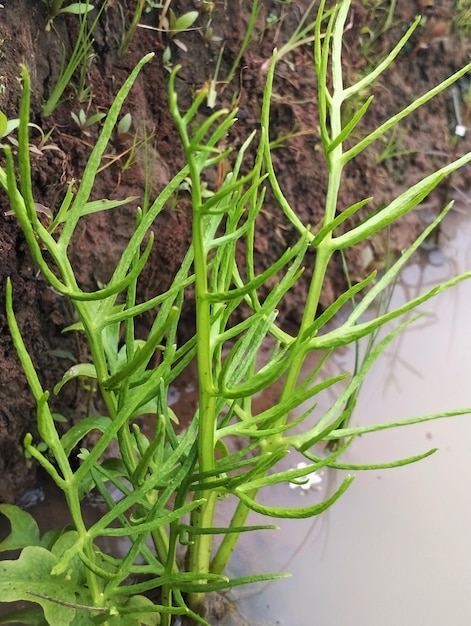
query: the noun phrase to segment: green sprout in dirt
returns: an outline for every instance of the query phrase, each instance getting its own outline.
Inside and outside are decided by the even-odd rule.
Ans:
[[[382,0],[372,2],[363,0],[363,3],[369,12],[369,20],[375,24],[366,24],[361,28],[360,35],[360,46],[363,58],[368,59],[375,57],[374,50],[374,46],[378,39],[392,27],[393,23],[394,13],[396,9],[396,0],[389,2],[385,2]]]
[[[88,0],[81,2],[76,2],[64,5],[64,0],[45,0],[48,5],[48,21],[46,25],[46,31],[50,31],[52,26],[53,21],[58,15],[63,14],[85,15],[94,9],[93,5],[89,4]]]
[[[136,4],[131,23],[124,36],[119,51],[119,55],[123,56],[127,53],[132,40],[139,25],[143,11],[149,12],[154,9],[161,8],[158,30],[161,32],[165,32],[170,35],[175,43],[185,51],[187,51],[186,47],[177,37],[178,34],[187,30],[191,27],[198,17],[198,11],[190,11],[179,16],[176,15],[172,8],[170,8],[171,0],[167,0],[164,4],[153,2],[149,0],[136,0]]]
[[[103,120],[104,117],[106,117],[106,114],[101,112],[94,114],[87,118],[87,113],[83,109],[79,109],[78,113],[71,112],[71,117],[78,127],[83,133],[87,135],[88,133],[86,129]]]
[[[124,56],[128,51],[131,42],[134,36],[140,21],[144,8],[147,4],[147,0],[136,0],[136,4],[131,23],[124,35],[119,51],[119,56]]]
[[[455,10],[452,22],[453,29],[459,33],[462,38],[468,37],[471,32],[471,0],[457,0],[455,7]]]
[[[274,54],[268,69],[259,130],[246,138],[221,185],[207,193],[207,174],[231,156],[223,144],[238,112],[220,109],[201,122],[197,114],[208,93],[202,89],[186,112],[180,109],[175,89],[177,67],[169,77],[170,110],[179,131],[187,163],[154,200],[136,211],[134,232],[107,285],[88,293],[79,287],[68,253],[76,228],[94,212],[114,210],[131,200],[89,200],[103,156],[120,118],[122,105],[141,68],[153,55],[143,57],[122,87],[103,122],[102,130],[76,188],[71,185],[47,229],[38,218],[33,197],[28,135],[30,99],[29,73],[24,69],[17,164],[10,148],[5,145],[6,168],[0,170],[0,185],[7,193],[32,255],[45,280],[74,306],[77,322],[66,330],[83,334],[88,343],[90,359],[69,369],[52,391],[57,395],[68,382],[82,376],[98,387],[104,406],[103,414],[86,417],[60,435],[49,403],[50,391],[43,388],[24,343],[14,312],[14,284],[6,283],[7,324],[36,402],[38,434],[49,450],[46,457],[29,433],[23,442],[28,453],[48,472],[67,499],[72,525],[41,537],[34,518],[17,507],[2,505],[0,510],[11,522],[12,532],[0,545],[0,550],[21,549],[19,559],[0,562],[0,596],[5,603],[24,599],[34,605],[22,611],[22,622],[51,624],[170,625],[174,615],[184,615],[204,626],[206,593],[281,576],[272,574],[228,578],[224,571],[241,533],[275,527],[269,523],[255,527],[245,524],[251,509],[269,518],[303,518],[321,514],[350,487],[354,476],[346,475],[336,491],[320,503],[296,507],[263,505],[258,492],[277,484],[301,483],[322,468],[357,470],[399,466],[426,458],[433,450],[388,463],[360,466],[344,463],[341,456],[357,435],[470,411],[463,409],[391,423],[351,427],[349,422],[361,384],[383,350],[414,319],[403,318],[393,330],[384,328],[433,296],[471,276],[462,273],[395,309],[364,316],[392,285],[408,260],[448,211],[449,205],[380,278],[375,273],[349,286],[324,312],[319,309],[320,296],[332,257],[369,238],[415,207],[447,176],[471,161],[468,153],[414,184],[384,207],[357,223],[350,219],[372,199],[355,198],[343,212],[337,209],[344,167],[374,141],[385,136],[399,121],[471,70],[469,65],[398,112],[365,137],[355,140],[352,134],[373,100],[363,95],[395,59],[417,22],[381,64],[353,85],[343,85],[342,43],[350,2],[345,0],[327,12],[322,1],[311,34],[298,32],[299,37],[314,39],[314,65],[318,86],[318,124],[329,175],[323,220],[319,224],[305,225],[283,194],[273,165],[269,123],[274,74],[288,47]],[[137,285],[153,244],[150,226],[184,184],[192,196],[192,239],[170,287],[143,302],[136,300]],[[283,225],[295,234],[294,241],[266,271],[256,272],[255,248],[267,187],[281,208]],[[170,385],[196,360],[199,404],[187,429],[182,431],[168,401]],[[277,324],[277,311],[310,262],[306,251],[315,249],[316,259],[299,329],[289,334]],[[376,338],[358,369],[325,379],[317,376],[336,349]],[[95,523],[86,524],[80,502],[92,489],[101,494],[107,510]],[[181,311],[189,289],[195,294],[195,335],[181,342]],[[216,510],[228,495],[239,503],[227,527],[215,526]],[[316,395],[343,380],[343,385],[326,413],[318,414]],[[126,537],[130,546],[123,558],[100,549],[105,537]],[[283,385],[277,402],[260,411],[253,398],[276,383]],[[151,311],[154,317],[146,338],[136,337],[136,318]],[[283,470],[278,463],[292,450],[299,452],[307,463]],[[153,436],[144,435],[135,420],[146,413],[156,417]],[[351,118],[343,121],[342,108],[350,98],[365,98]],[[304,379],[300,373],[312,352],[321,355],[319,366]],[[354,305],[346,320],[333,324],[338,312],[349,302]],[[312,408],[293,420],[289,415],[307,401]],[[256,159],[247,156],[253,143]],[[98,432],[93,445],[87,435]],[[117,446],[118,458],[108,458]],[[223,536],[216,549],[214,536]],[[321,444],[328,455],[318,453]],[[230,448],[235,437],[240,445]]]
[[[84,86],[87,69],[94,55],[91,52],[93,44],[93,31],[106,5],[104,2],[90,26],[87,19],[88,11],[83,11],[80,15],[80,30],[74,48],[67,64],[65,63],[65,59],[59,76],[47,100],[43,105],[42,110],[45,116],[50,115],[57,107],[65,91],[70,84],[75,72],[80,68],[80,74],[79,87],[77,91],[79,98],[86,97],[88,93]],[[90,8],[88,0],[85,1],[85,6]]]

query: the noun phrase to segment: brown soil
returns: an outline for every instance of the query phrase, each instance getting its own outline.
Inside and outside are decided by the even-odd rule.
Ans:
[[[31,121],[52,134],[44,147],[36,130],[30,133],[38,151],[32,155],[34,199],[55,212],[72,178],[79,181],[100,125],[91,126],[88,135],[80,131],[70,116],[83,108],[90,114],[108,109],[117,90],[141,56],[155,50],[155,59],[144,68],[123,108],[132,115],[132,130],[141,139],[147,138],[152,193],[157,193],[184,164],[178,136],[168,110],[167,75],[161,56],[169,43],[173,62],[183,65],[178,78],[179,102],[184,110],[195,91],[213,76],[222,41],[224,45],[218,77],[226,76],[237,55],[247,27],[251,3],[233,0],[210,3],[192,0],[171,2],[177,16],[195,8],[200,11],[196,29],[179,35],[188,52],[154,30],[138,29],[127,55],[118,57],[123,17],[128,24],[135,2],[109,0],[94,33],[93,55],[85,83],[91,87],[90,99],[78,102],[76,76],[53,115],[44,118],[40,108],[57,80],[64,52],[69,55],[78,30],[77,16],[57,16],[50,32],[45,31],[46,7],[37,0],[6,1],[0,11],[0,109],[10,119],[17,117],[20,102],[19,63],[28,66],[33,86]],[[66,300],[49,288],[33,264],[4,192],[0,194],[0,476],[0,501],[11,502],[34,483],[35,466],[23,458],[22,439],[35,425],[35,406],[13,346],[4,315],[4,287],[7,276],[12,279],[17,320],[44,388],[51,389],[74,360],[86,360],[85,348],[73,334],[62,334],[61,330],[73,321],[73,312]],[[316,84],[309,45],[296,50],[277,68],[271,117],[273,139],[292,134],[273,154],[281,188],[303,221],[314,224],[321,218],[326,187],[326,166],[319,153],[320,141],[316,123]],[[409,118],[389,144],[382,143],[360,157],[348,168],[339,202],[340,210],[371,194],[377,207],[428,172],[469,149],[469,140],[454,142],[455,117],[449,91]],[[423,10],[427,17],[390,71],[374,85],[375,102],[358,132],[363,133],[465,64],[470,54],[454,23],[454,1],[445,0]],[[91,215],[75,238],[71,255],[81,287],[91,290],[108,279],[132,231],[136,204],[142,201],[147,179],[143,159],[127,162],[131,139],[122,136],[110,142],[107,166],[98,177],[93,194],[95,199],[137,197],[136,203],[118,211]],[[251,131],[257,129],[267,62],[274,47],[282,45],[310,2],[287,3],[263,0],[254,38],[246,50],[232,82],[219,93],[218,106],[230,106],[236,99],[242,113],[228,140],[235,152]],[[395,44],[420,9],[420,2],[399,3],[390,29],[374,38],[386,16],[383,9],[366,8],[382,3],[353,1],[350,28],[346,34],[345,79],[351,83]],[[141,297],[153,295],[170,283],[190,235],[190,208],[186,199],[176,198],[176,206],[169,206],[154,224],[156,243],[142,283]],[[422,227],[415,214],[391,228],[390,232],[367,243],[371,255],[365,253],[365,245],[348,253],[351,275],[355,280],[385,263],[388,246],[399,252]],[[278,227],[277,209],[268,197],[257,241],[259,271],[273,260],[295,238],[292,232]],[[55,409],[74,422],[88,411],[87,393],[80,387],[68,386],[56,401]],[[309,277],[309,271],[285,301],[279,317],[286,325],[298,323]],[[429,200],[435,208],[442,205],[453,186],[469,187],[469,172],[461,171]],[[325,307],[344,286],[345,280],[339,264],[331,273],[321,301]],[[154,9],[142,21],[156,27],[159,13]],[[463,113],[468,84],[464,79],[459,86]],[[202,36],[209,24],[218,40],[209,41]],[[182,333],[192,330],[190,305]],[[276,25],[268,26],[271,15],[283,18]]]

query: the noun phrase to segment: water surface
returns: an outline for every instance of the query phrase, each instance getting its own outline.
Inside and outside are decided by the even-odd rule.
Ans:
[[[471,623],[471,499],[469,492],[471,473],[471,414],[364,436],[356,440],[344,458],[352,463],[373,463],[391,461],[438,447],[438,452],[421,462],[402,468],[358,473],[350,489],[329,511],[313,520],[291,522],[279,520],[282,531],[270,538],[274,543],[263,542],[256,558],[246,546],[245,555],[255,561],[258,571],[283,570],[292,573],[290,580],[270,583],[260,592],[239,601],[240,610],[267,624],[289,626],[441,626],[448,624],[467,626]],[[355,425],[382,422],[471,406],[471,282],[465,282],[423,306],[426,316],[406,331],[389,347],[367,379],[353,418]],[[463,204],[449,216],[443,228],[442,247],[428,251],[430,264],[415,263],[406,269],[395,292],[394,306],[451,275],[471,269],[471,206]],[[270,496],[275,503],[302,506],[320,496],[281,486]],[[329,474],[327,482],[337,480]]]

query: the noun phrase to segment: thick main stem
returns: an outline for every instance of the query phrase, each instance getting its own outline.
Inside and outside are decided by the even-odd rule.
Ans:
[[[344,97],[341,60],[342,34],[350,3],[348,0],[340,8],[333,32],[332,57],[332,68],[334,92],[332,98],[328,97],[325,86],[321,85],[319,89],[319,99],[324,98],[324,105],[330,109],[330,138],[332,142],[342,131],[341,106]],[[315,318],[327,269],[333,252],[331,242],[333,235],[330,230],[317,248],[316,261],[308,295],[299,330],[298,336],[302,338],[306,330],[312,323]],[[335,217],[342,172],[342,142],[330,152],[326,151],[329,173],[329,178],[323,226],[330,224]],[[239,533],[230,533],[225,536],[211,564],[211,572],[222,573],[239,539]],[[280,398],[281,403],[292,395],[295,391],[306,353],[300,349],[298,355],[293,361],[288,371]],[[250,509],[243,502],[239,502],[231,522],[231,526],[244,526]],[[262,441],[261,448],[265,451],[275,451],[279,445],[283,445],[283,439],[279,434]],[[279,420],[277,425],[284,424],[289,416],[285,415]],[[254,499],[257,493],[256,489],[248,495]],[[330,42],[325,40],[324,45],[329,46]]]
[[[192,183],[194,268],[195,274],[197,369],[198,376],[199,402],[198,460],[200,473],[211,472],[215,466],[214,453],[216,398],[214,394],[211,343],[211,305],[208,298],[207,254],[204,242],[204,226],[201,211],[202,201],[199,176],[199,172],[192,155],[188,155]],[[197,534],[189,553],[189,572],[202,574],[201,583],[205,581],[204,574],[209,573],[212,543],[212,536],[208,534]],[[191,525],[198,528],[210,528],[213,524],[216,501],[216,493],[208,489],[202,491],[200,495],[206,501],[191,514]],[[199,614],[204,614],[204,593],[193,593],[189,599],[190,607]]]

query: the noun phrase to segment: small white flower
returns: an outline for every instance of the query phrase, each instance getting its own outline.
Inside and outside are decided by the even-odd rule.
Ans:
[[[300,488],[305,491],[312,489],[315,490],[319,490],[323,479],[323,470],[318,470],[299,478],[298,480],[306,481],[301,484],[292,482],[289,483],[289,487],[292,489]],[[296,467],[296,469],[303,469],[309,467],[305,462],[299,462]]]

